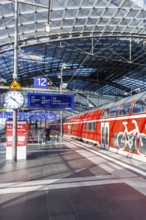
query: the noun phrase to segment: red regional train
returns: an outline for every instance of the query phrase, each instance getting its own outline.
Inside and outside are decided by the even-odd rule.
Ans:
[[[86,142],[95,144],[102,148],[113,151],[120,154],[139,160],[146,161],[146,92],[143,92],[127,98],[127,97],[120,100],[115,103],[110,103],[98,108],[98,109],[83,113],[79,115],[73,116],[69,118],[66,118],[63,124],[63,129],[64,135],[74,138],[79,139]]]

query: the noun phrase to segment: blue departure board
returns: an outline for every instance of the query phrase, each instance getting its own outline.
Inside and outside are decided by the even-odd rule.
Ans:
[[[28,108],[31,109],[41,109],[58,110],[70,110],[74,108],[74,97],[73,95],[59,94],[53,94],[35,93],[28,93]]]

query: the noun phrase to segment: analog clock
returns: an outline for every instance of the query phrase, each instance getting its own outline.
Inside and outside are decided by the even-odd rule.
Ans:
[[[22,93],[18,91],[8,91],[5,96],[4,101],[7,107],[7,108],[16,109],[17,109],[23,106],[24,102],[24,97]]]

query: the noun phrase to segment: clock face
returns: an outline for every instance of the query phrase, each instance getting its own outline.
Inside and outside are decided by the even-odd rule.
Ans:
[[[22,107],[22,106],[24,103],[24,97],[22,93],[18,91],[11,91],[7,92],[5,96],[4,101],[7,107],[13,109],[17,109],[21,107]]]

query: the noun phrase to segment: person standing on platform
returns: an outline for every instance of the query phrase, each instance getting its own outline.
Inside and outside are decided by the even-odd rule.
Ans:
[[[48,124],[44,130],[45,138],[45,144],[49,139],[50,141],[50,126],[49,128]]]

